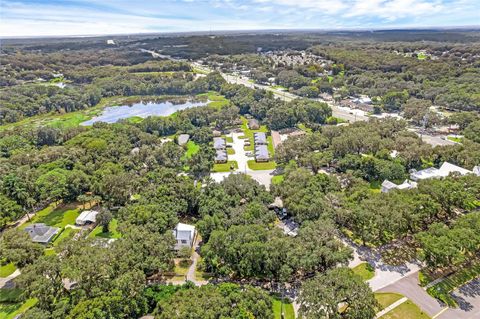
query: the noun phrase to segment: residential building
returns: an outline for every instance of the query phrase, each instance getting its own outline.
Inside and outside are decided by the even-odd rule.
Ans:
[[[214,148],[217,150],[225,150],[226,146],[226,142],[224,138],[220,137],[215,137],[213,140]]]
[[[52,227],[47,225],[43,223],[38,223],[28,226],[24,229],[30,236],[33,242],[35,242],[43,244],[48,244],[59,231],[60,229],[56,227]]]
[[[260,128],[260,124],[259,124],[258,120],[254,119],[250,119],[248,122],[248,125],[249,129],[254,130],[258,130]]]
[[[82,226],[83,225],[96,223],[96,216],[97,216],[99,212],[98,211],[86,210],[88,211],[83,211],[76,219],[76,225]]]
[[[268,150],[267,145],[256,145],[255,148],[255,160],[258,162],[268,162],[270,158],[269,159],[269,154]]]
[[[478,165],[474,167],[473,170],[472,170],[475,175],[480,176],[480,165]]]
[[[383,193],[387,193],[392,190],[395,189],[399,189],[399,190],[416,188],[418,183],[407,180],[406,180],[401,184],[396,184],[388,180],[386,180],[382,183],[381,188],[381,192]]]
[[[445,177],[453,173],[457,173],[461,175],[472,174],[474,172],[455,165],[448,162],[444,162],[439,169],[433,167],[418,171],[414,171],[410,174],[410,178],[415,181],[432,178],[438,178]]]
[[[183,145],[187,144],[190,138],[190,135],[188,134],[180,134],[177,139],[178,145],[182,146]]]
[[[228,156],[226,151],[224,150],[218,149],[220,150],[216,150],[215,161],[215,163],[226,163],[228,160]]]
[[[181,223],[178,223],[174,230],[173,229],[173,234],[176,240],[176,243],[174,247],[175,250],[179,250],[184,247],[188,247],[188,248],[192,247],[192,246],[194,242],[196,232],[195,230],[195,226]]]
[[[265,133],[263,132],[258,132],[254,133],[254,139],[255,145],[267,145],[267,138]]]

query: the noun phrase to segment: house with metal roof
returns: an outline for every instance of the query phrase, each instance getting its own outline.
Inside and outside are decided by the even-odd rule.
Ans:
[[[396,184],[388,180],[386,180],[382,183],[381,188],[381,192],[386,193],[394,189],[399,189],[399,190],[416,188],[417,187],[417,183],[412,181],[406,180],[401,184]]]
[[[187,144],[190,138],[190,135],[188,134],[180,134],[177,139],[178,144],[181,146]]]
[[[266,135],[264,132],[258,132],[254,133],[254,139],[255,145],[266,145],[268,143]]]
[[[48,244],[59,231],[60,229],[56,227],[52,227],[47,225],[43,223],[37,223],[32,225],[25,227],[24,231],[26,231],[30,236],[33,242],[35,242],[43,244]]]
[[[433,167],[418,171],[414,171],[410,174],[410,178],[415,181],[432,178],[437,178],[446,177],[452,173],[457,173],[461,175],[465,175],[475,173],[471,171],[455,165],[448,162],[444,162],[439,169]]]
[[[216,150],[215,161],[215,163],[226,163],[228,160],[228,156],[226,151],[224,150]]]
[[[176,240],[176,243],[174,247],[175,250],[179,250],[184,247],[188,247],[189,248],[193,246],[196,231],[195,230],[195,226],[181,223],[178,223],[174,230],[173,229],[173,234]]]
[[[76,219],[76,225],[82,226],[83,225],[96,223],[96,216],[97,216],[99,212],[98,211],[86,210],[88,211],[83,211]]]
[[[214,148],[217,150],[224,150],[226,147],[226,142],[224,138],[220,137],[215,137],[213,140]]]
[[[266,145],[256,145],[255,148],[255,160],[258,162],[268,162],[270,158],[269,159],[269,154],[268,149]]]

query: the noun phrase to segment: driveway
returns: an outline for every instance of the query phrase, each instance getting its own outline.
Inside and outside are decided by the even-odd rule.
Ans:
[[[0,277],[0,289],[4,288],[10,288],[14,287],[13,279],[14,279],[20,275],[20,270],[16,269],[12,274],[6,277]]]
[[[423,288],[418,285],[418,274],[419,273],[415,272],[394,283],[379,290],[379,292],[386,292],[399,293],[405,296],[420,307],[421,309],[431,317],[433,317],[442,311],[446,307],[434,298],[429,295]],[[451,319],[458,317],[443,317]]]
[[[225,172],[211,173],[210,177],[216,181],[216,182],[220,182],[226,177],[232,173],[242,173],[246,174],[250,176],[262,185],[269,189],[273,175],[273,170],[253,170],[249,169],[247,164],[248,160],[254,159],[254,157],[247,157],[244,148],[244,140],[239,138],[244,133],[231,133],[230,135],[233,139],[233,143],[226,143],[232,146],[232,148],[236,153],[232,155],[228,155],[228,161],[236,161],[238,165],[238,169],[230,172]]]
[[[368,262],[375,270],[375,275],[371,280],[367,281],[373,291],[379,290],[394,283],[411,274],[419,272],[420,265],[412,262],[406,263],[399,265],[392,265],[385,263],[382,259],[381,253],[377,251],[367,247],[357,245],[349,239],[343,236],[341,239],[343,243],[353,249],[353,255],[354,259],[349,263],[349,267],[352,268],[363,262]]]
[[[473,319],[480,318],[480,278],[478,278],[465,285],[453,292],[453,297],[458,301],[459,307],[455,309],[450,308],[437,317],[437,319]]]

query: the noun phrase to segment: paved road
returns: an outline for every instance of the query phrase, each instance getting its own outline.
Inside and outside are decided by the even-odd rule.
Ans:
[[[431,317],[435,316],[442,311],[445,307],[438,301],[434,298],[429,295],[423,288],[418,285],[418,274],[419,273],[415,272],[400,280],[399,280],[394,283],[379,290],[379,292],[390,292],[399,293],[405,296],[411,300],[416,304],[426,313]],[[453,319],[456,317],[446,317],[445,318]]]
[[[459,305],[459,308],[453,309],[449,309],[437,317],[437,319],[476,319],[480,318],[480,278],[476,278],[478,279],[474,280],[453,292],[453,295],[456,299]]]
[[[248,78],[222,73],[221,74],[228,83],[243,85],[247,87],[266,90],[271,92],[278,98],[285,101],[290,101],[294,99],[301,98],[300,96],[278,89],[272,87],[267,85],[263,85],[251,82]],[[328,104],[332,109],[332,115],[336,117],[341,118],[349,122],[364,121],[368,120],[368,118],[363,111],[357,110],[353,110],[346,108],[337,106],[331,102],[326,101],[319,99],[312,99],[314,100],[324,102]],[[194,67],[201,69],[207,72],[213,71],[207,67],[198,65],[199,64],[193,64]]]

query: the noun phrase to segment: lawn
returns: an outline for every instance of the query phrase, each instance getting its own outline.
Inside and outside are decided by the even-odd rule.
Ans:
[[[234,169],[238,169],[238,163],[235,161],[228,161],[227,163],[215,164],[214,165],[212,171],[215,172],[230,172],[231,170],[231,166],[235,167],[234,168]]]
[[[63,241],[68,238],[72,238],[75,234],[79,232],[79,230],[78,229],[74,229],[69,227],[70,228],[65,228],[55,239],[54,237],[53,246],[56,247]]]
[[[118,223],[117,219],[112,219],[112,220],[109,225],[109,232],[105,233],[102,232],[102,226],[98,226],[90,233],[88,237],[93,238],[100,237],[98,238],[117,239],[121,237],[121,235],[117,230]]]
[[[375,297],[381,306],[380,310],[381,309],[384,309],[392,304],[397,301],[403,298],[403,295],[395,293],[375,293]]]
[[[472,266],[460,269],[460,270],[449,276],[444,280],[427,289],[427,292],[432,296],[440,300],[445,303],[450,307],[457,307],[458,305],[456,300],[452,297],[450,293],[457,288],[461,286],[480,275],[480,263],[477,263]]]
[[[284,307],[284,311],[285,315],[284,319],[295,319],[295,316],[293,307],[292,303],[283,301],[279,298],[274,296],[272,299],[273,308],[274,316],[275,319],[282,319],[281,312],[282,314],[282,306]]]
[[[374,268],[368,263],[364,262],[366,263],[362,263],[353,268],[352,271],[356,274],[362,277],[365,281],[369,280],[373,278],[375,274]]]
[[[273,176],[271,180],[271,183],[275,185],[280,184],[284,179],[284,175],[275,175],[277,176]]]
[[[276,168],[276,164],[274,161],[264,162],[257,162],[254,160],[248,160],[247,164],[250,169],[255,170],[269,170],[274,169]]]
[[[381,317],[381,319],[431,319],[428,315],[421,311],[419,307],[409,300],[407,301],[390,311]]]
[[[463,139],[462,137],[447,136],[447,139],[454,142],[458,143],[462,143]]]
[[[231,136],[226,136],[225,138],[227,143],[233,143],[233,137]]]
[[[200,147],[200,146],[193,141],[191,140],[189,140],[186,145],[187,149],[185,154],[185,158],[190,158],[199,151]]]
[[[12,319],[16,317],[18,315],[23,313],[36,304],[37,300],[35,299],[29,299],[23,303],[0,303],[0,319]]]
[[[235,150],[232,148],[227,148],[227,154],[230,155],[234,155],[235,154]]]
[[[230,103],[229,100],[224,97],[224,96],[212,91],[207,93],[200,94],[196,95],[199,97],[206,96],[209,101],[212,101],[207,106],[215,108],[219,109],[223,107],[228,105]]]
[[[0,278],[4,278],[9,276],[10,275],[14,272],[15,272],[16,268],[14,264],[13,263],[9,263],[5,265],[2,264],[0,267]]]
[[[82,206],[77,203],[72,203],[56,205],[54,202],[44,209],[37,212],[35,216],[28,222],[19,227],[23,230],[25,227],[34,223],[45,223],[46,225],[58,227],[62,228],[69,224],[74,225],[76,219],[79,215],[79,211]]]

